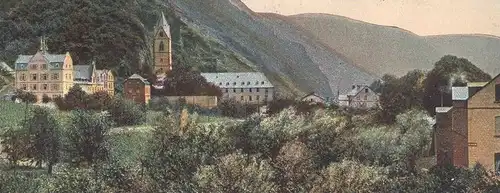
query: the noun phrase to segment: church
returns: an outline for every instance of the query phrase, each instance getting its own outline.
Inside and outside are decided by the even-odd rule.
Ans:
[[[240,102],[254,104],[264,104],[274,99],[275,92],[275,88],[263,73],[259,72],[230,72],[226,73],[200,73],[208,82],[218,86],[223,94],[223,99],[232,99]],[[166,74],[172,71],[173,66],[172,65],[172,48],[171,44],[172,38],[169,25],[164,14],[162,13],[154,29],[153,51],[154,71],[157,77],[157,81],[155,85],[151,85],[156,89],[162,89]]]

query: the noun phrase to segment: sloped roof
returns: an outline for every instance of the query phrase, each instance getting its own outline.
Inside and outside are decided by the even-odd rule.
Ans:
[[[436,107],[436,113],[445,113],[451,110],[453,108],[451,107]]]
[[[141,76],[137,74],[134,74],[128,78],[127,77],[127,81],[129,79],[135,79],[140,80],[144,83],[149,85],[150,83],[146,80],[148,79],[146,79]]]
[[[468,87],[452,87],[452,100],[467,100],[469,97],[469,91]]]
[[[469,82],[468,84],[467,82],[467,87],[483,87],[489,82]]]
[[[64,62],[66,55],[64,54],[43,54],[43,56],[47,59],[49,63],[56,62]],[[29,63],[29,62],[34,55],[19,55],[18,58],[15,63]]]
[[[349,92],[348,91],[347,96],[355,96],[360,92],[366,88],[370,89],[371,90],[368,85],[360,85],[359,88],[357,84],[356,87]]]
[[[170,27],[163,12],[162,12],[159,21],[158,19],[157,27],[163,30],[167,36],[167,37],[171,38]]]
[[[4,69],[5,70],[10,72],[15,71],[13,69],[4,62],[0,62],[0,68]]]
[[[314,96],[318,97],[323,100],[324,100],[326,99],[314,92],[312,92],[308,94],[301,98],[302,101],[305,97],[306,98],[310,96]]]
[[[274,87],[264,74],[260,72],[241,72],[239,73],[201,73],[202,76],[209,82],[221,88],[270,88]]]
[[[74,79],[87,80],[91,81],[92,66],[90,65],[74,65],[73,68],[74,68],[74,72],[73,75]]]

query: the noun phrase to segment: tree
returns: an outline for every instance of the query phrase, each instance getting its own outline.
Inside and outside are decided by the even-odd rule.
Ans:
[[[42,97],[42,102],[44,103],[48,103],[52,101],[52,100],[48,95],[44,94]]]
[[[79,85],[74,85],[74,86],[70,88],[69,92],[64,96],[64,102],[67,108],[67,110],[80,109],[88,109],[88,104],[90,100],[90,98],[88,94],[84,91],[82,89]]]
[[[61,148],[59,130],[60,127],[58,122],[56,119],[46,108],[36,107],[33,112],[33,116],[26,120],[25,121],[25,127],[29,132],[32,139],[33,145],[33,149],[31,152],[33,153],[33,157],[40,165],[43,161],[48,163],[48,173],[51,174],[53,165],[58,162],[59,158],[60,146]]]
[[[292,106],[295,102],[293,99],[287,98],[280,98],[276,97],[270,102],[269,103],[267,107],[267,113],[271,115],[279,113],[279,112],[288,107]]]
[[[94,93],[89,96],[89,100],[88,109],[93,110],[106,110],[110,108],[108,107],[112,104],[113,100],[107,91],[99,91],[95,93]]]
[[[73,161],[77,164],[87,164],[91,165],[100,160],[106,160],[108,155],[109,150],[107,145],[108,141],[108,133],[112,126],[112,122],[110,121],[108,116],[103,113],[98,113],[82,110],[74,110],[72,113],[67,135],[69,140],[69,153]]]
[[[20,99],[25,103],[27,104],[30,103],[36,103],[37,101],[37,96],[30,92],[26,92],[22,90],[19,89],[15,91],[15,96]]]
[[[309,189],[310,183],[313,179],[313,172],[315,168],[314,161],[314,156],[305,144],[301,142],[297,141],[292,141],[285,144],[281,149],[275,161],[273,166],[276,168],[280,175],[277,175],[278,180],[279,184],[282,189],[280,192],[307,192]]]
[[[111,116],[111,120],[118,126],[127,126],[138,125],[144,122],[146,118],[146,109],[132,101],[126,99],[122,97],[115,97],[112,101],[109,107],[108,111]]]
[[[433,69],[427,74],[427,77],[424,82],[424,94],[423,103],[425,108],[430,115],[435,115],[435,108],[442,105],[446,107],[452,106],[451,89],[452,86],[462,86],[468,82],[486,82],[491,80],[491,76],[477,67],[465,58],[459,58],[455,56],[446,55],[436,62]]]
[[[219,87],[210,83],[202,76],[200,72],[191,70],[191,69],[182,65],[178,65],[178,67],[173,69],[167,76],[166,80],[164,82],[164,88],[161,92],[161,95],[166,96],[198,96],[202,95],[215,96],[221,97],[222,93]]]

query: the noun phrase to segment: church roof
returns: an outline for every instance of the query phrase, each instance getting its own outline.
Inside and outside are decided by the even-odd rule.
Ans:
[[[167,37],[171,38],[170,27],[163,12],[161,14],[160,20],[159,18],[157,25],[156,26],[163,30],[167,36]]]
[[[241,72],[239,73],[201,73],[202,76],[209,82],[221,88],[270,88],[274,87],[264,74],[260,72]]]

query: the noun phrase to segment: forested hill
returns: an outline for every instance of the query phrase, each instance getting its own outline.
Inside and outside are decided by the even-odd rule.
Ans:
[[[207,0],[202,3],[198,0],[51,0],[38,1],[32,0],[21,1],[7,0],[0,8],[6,11],[0,15],[0,59],[12,65],[17,55],[34,53],[39,45],[39,36],[46,35],[49,49],[52,53],[62,53],[69,51],[72,55],[76,64],[86,64],[95,59],[99,67],[111,68],[122,78],[138,71],[147,72],[151,64],[150,41],[153,28],[161,12],[165,12],[171,25],[173,40],[173,53],[174,65],[188,65],[195,66],[205,72],[222,71],[262,71],[283,94],[302,94],[313,91],[330,97],[340,89],[342,93],[353,84],[371,83],[376,77],[355,66],[330,48],[319,44],[289,24],[279,20],[271,20],[253,12],[238,0]]]
[[[39,38],[43,35],[47,37],[47,41],[50,53],[64,53],[68,50],[72,55],[75,64],[87,64],[94,58],[99,68],[111,68],[121,77],[125,77],[140,70],[144,75],[151,65],[150,41],[153,28],[161,12],[165,12],[171,25],[173,40],[173,49],[174,65],[194,65],[204,72],[250,70],[241,57],[226,49],[218,43],[207,39],[181,21],[166,5],[160,2],[149,0],[50,0],[38,1],[30,0],[26,1],[8,0],[6,2],[2,1],[0,20],[0,61],[7,61],[11,66],[19,54],[34,54],[39,46]]]

